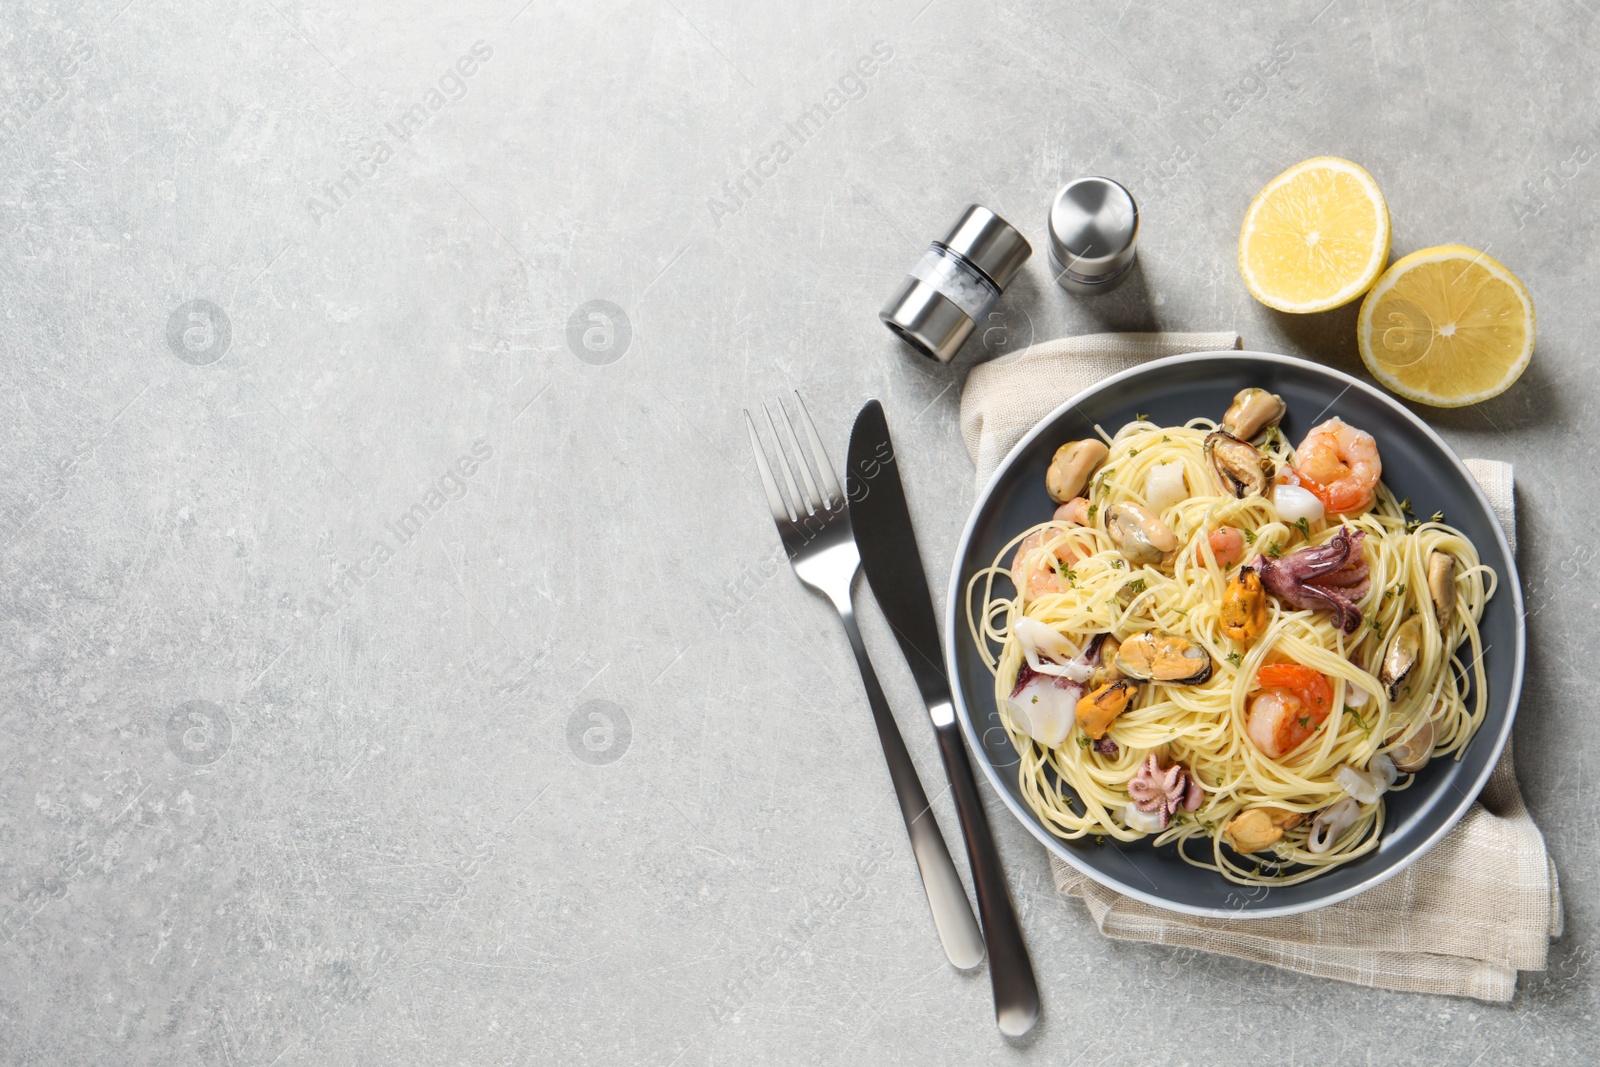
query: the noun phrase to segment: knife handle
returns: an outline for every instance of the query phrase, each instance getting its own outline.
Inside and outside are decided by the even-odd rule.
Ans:
[[[952,788],[953,798],[963,831],[988,953],[997,1025],[1006,1036],[1019,1037],[1031,1030],[1040,1013],[1040,1001],[1036,978],[973,772],[949,703],[941,701],[930,706],[941,753]]]
[[[854,609],[848,594],[836,603],[856,657],[896,795],[917,862],[936,929],[949,961],[962,970],[978,967],[984,956],[984,941],[958,873],[918,775],[869,658],[855,618]]]

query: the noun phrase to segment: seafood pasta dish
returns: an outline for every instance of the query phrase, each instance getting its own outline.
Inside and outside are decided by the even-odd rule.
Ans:
[[[1140,416],[1113,434],[1060,445],[1045,477],[1056,510],[1009,542],[993,565],[974,574],[966,592],[971,633],[994,676],[996,703],[1018,753],[1021,794],[1046,827],[1063,839],[1094,837],[1175,845],[1186,860],[1243,884],[1285,885],[1305,880],[1375,849],[1384,828],[1384,793],[1407,788],[1430,759],[1459,756],[1485,718],[1488,694],[1478,623],[1498,580],[1469,540],[1437,514],[1420,518],[1383,483],[1379,441],[1336,417],[1314,426],[1294,448],[1280,430],[1285,402],[1265,389],[1245,389],[1218,423],[1199,417],[1182,426],[1157,426]]]

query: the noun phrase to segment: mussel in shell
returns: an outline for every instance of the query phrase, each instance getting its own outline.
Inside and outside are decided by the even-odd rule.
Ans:
[[[1046,473],[1046,488],[1052,500],[1058,504],[1064,504],[1081,493],[1095,469],[1101,465],[1109,455],[1109,449],[1101,440],[1087,439],[1067,443],[1058,448]]]
[[[1202,684],[1211,676],[1214,666],[1209,656],[1203,649],[1176,635],[1148,631],[1133,636],[1122,642],[1117,651],[1115,666],[1125,677],[1139,681],[1173,684]]]
[[[1092,739],[1102,739],[1114,720],[1127,708],[1137,691],[1136,685],[1124,679],[1103,685],[1084,695],[1078,700],[1075,710],[1075,716],[1078,726]]]
[[[1123,502],[1110,506],[1105,517],[1107,535],[1124,557],[1134,565],[1158,565],[1170,559],[1179,546],[1177,537],[1172,530],[1147,508],[1133,502]]]
[[[1275,473],[1273,461],[1254,446],[1226,432],[1214,431],[1205,437],[1204,446],[1225,489],[1240,500],[1254,495],[1266,496],[1271,489]]]
[[[1229,581],[1219,608],[1220,627],[1225,636],[1238,641],[1251,641],[1263,632],[1269,619],[1265,593],[1260,577],[1251,566],[1243,566]]]
[[[1252,440],[1269,427],[1277,425],[1286,413],[1286,404],[1280,396],[1262,388],[1247,388],[1236,394],[1221,423],[1220,429],[1237,438],[1246,441]]]
[[[1400,624],[1390,641],[1383,658],[1379,679],[1391,701],[1397,699],[1402,685],[1415,668],[1421,656],[1422,646],[1422,615],[1413,615]]]
[[[1442,551],[1433,551],[1429,557],[1427,568],[1427,579],[1430,598],[1434,609],[1441,637],[1447,637],[1455,601],[1455,582],[1456,558]]]

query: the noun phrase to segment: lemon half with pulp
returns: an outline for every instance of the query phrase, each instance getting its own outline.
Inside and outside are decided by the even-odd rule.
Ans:
[[[1516,381],[1531,360],[1536,328],[1534,305],[1524,285],[1506,267],[1483,253],[1457,244],[1421,250],[1396,261],[1381,277],[1363,302],[1358,319],[1358,344],[1363,361],[1374,376],[1390,390],[1415,401],[1439,407],[1465,406],[1498,395]]]
[[[1369,289],[1387,262],[1391,231],[1389,214],[1385,199],[1371,175],[1356,163],[1333,157],[1316,157],[1297,164],[1271,180],[1257,195],[1247,211],[1240,235],[1239,263],[1244,282],[1253,296],[1267,306],[1289,313],[1309,313],[1330,310],[1353,301]]]

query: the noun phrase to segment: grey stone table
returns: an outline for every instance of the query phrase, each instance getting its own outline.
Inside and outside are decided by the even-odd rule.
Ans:
[[[1579,1063],[1593,1058],[1597,982],[1594,660],[1599,479],[1595,458],[1600,31],[1593,3],[1297,1],[1254,14],[1233,5],[905,2],[754,5],[683,0],[612,3],[69,0],[7,5],[0,19],[0,282],[6,470],[0,502],[0,1061],[6,1064],[1093,1063]],[[1239,329],[1250,343],[1357,369],[1352,309],[1304,319],[1274,315],[1247,297],[1234,266],[1236,231],[1250,196],[1285,165],[1324,152],[1358,159],[1379,178],[1393,208],[1395,253],[1456,241],[1487,250],[1522,275],[1539,305],[1539,350],[1524,380],[1493,403],[1427,416],[1463,452],[1517,463],[1532,664],[1515,737],[1524,786],[1567,889],[1567,934],[1509,1007],[1367,990],[1204,955],[1106,941],[1052,886],[1043,851],[996,805],[991,809],[1046,998],[1040,1030],[1014,1047],[993,1029],[986,976],[953,973],[934,940],[848,649],[829,611],[782,567],[746,444],[739,409],[799,387],[838,457],[855,407],[881,396],[896,432],[930,569],[943,573],[973,494],[955,420],[961,375],[974,359],[1051,336],[1104,329]],[[1039,254],[955,368],[911,358],[874,320],[877,307],[934,232],[970,199],[1013,219],[1036,241],[1057,184],[1085,172],[1123,178],[1145,211],[1139,278],[1097,302],[1057,292]],[[880,617],[868,612],[868,636],[926,782],[942,782],[931,737]]]

